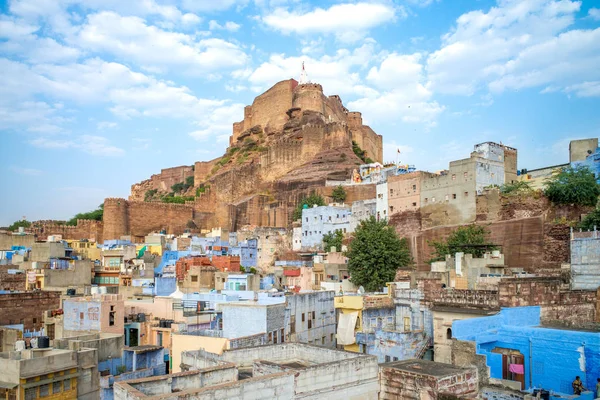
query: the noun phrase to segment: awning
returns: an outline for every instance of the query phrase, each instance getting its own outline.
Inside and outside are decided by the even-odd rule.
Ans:
[[[4,382],[0,381],[0,388],[5,389],[13,389],[17,387],[18,385],[19,384]]]

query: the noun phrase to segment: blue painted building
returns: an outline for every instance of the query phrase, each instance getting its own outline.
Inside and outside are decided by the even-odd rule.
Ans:
[[[587,156],[584,161],[576,161],[571,163],[572,167],[584,166],[589,168],[595,175],[599,183],[600,181],[600,147],[597,147],[595,151]]]
[[[258,240],[253,238],[247,240],[241,241],[235,246],[230,247],[230,255],[240,257],[240,265],[246,268],[255,267],[257,266],[258,252]]]
[[[526,307],[504,308],[496,315],[459,321],[455,321],[452,326],[453,339],[476,342],[477,354],[485,355],[491,378],[521,381],[523,389],[538,388],[569,394],[573,393],[571,384],[576,376],[580,376],[586,388],[595,389],[598,377],[600,377],[600,332],[592,332],[540,327],[540,306]]]
[[[319,206],[315,207],[302,209],[302,235],[301,240],[303,249],[322,249],[323,244],[322,241],[324,235],[335,231],[340,230],[345,233],[350,231],[351,211],[349,207],[327,206]]]

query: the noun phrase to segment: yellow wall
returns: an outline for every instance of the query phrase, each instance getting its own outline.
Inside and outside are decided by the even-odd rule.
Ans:
[[[145,245],[146,247],[146,251],[156,255],[162,256],[162,254],[163,250],[161,245],[154,245],[142,244],[138,244],[140,245],[136,245],[136,253],[140,251]]]
[[[48,396],[40,397],[39,387],[36,387],[37,393],[37,398],[42,398],[46,400],[58,400],[75,399],[77,396],[77,378],[70,378],[71,386],[69,390],[65,391],[64,390],[62,381],[49,383]],[[25,398],[25,385],[42,380],[58,378],[65,374],[77,374],[77,369],[70,369],[72,370],[48,374],[47,379],[45,375],[26,379],[21,379],[20,396],[21,400]],[[53,394],[53,385],[57,385],[55,384],[61,385],[61,392]]]
[[[355,333],[362,330],[362,318],[363,300],[363,296],[356,295],[352,296],[345,295],[343,296],[334,296],[334,307],[339,310],[340,313],[345,314],[345,313],[358,312],[357,325],[355,329]],[[359,352],[359,345],[355,343],[351,345],[344,345],[344,350],[354,352]]]
[[[173,334],[172,337],[172,373],[181,372],[180,366],[181,362],[181,353],[182,351],[203,349],[209,352],[217,354],[222,354],[224,350],[229,348],[229,340],[225,338],[221,338],[189,335]]]

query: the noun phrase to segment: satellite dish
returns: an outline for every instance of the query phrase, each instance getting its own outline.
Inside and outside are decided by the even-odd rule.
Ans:
[[[365,290],[363,286],[362,285],[360,286],[359,287],[357,291],[358,294],[364,294],[365,292]]]

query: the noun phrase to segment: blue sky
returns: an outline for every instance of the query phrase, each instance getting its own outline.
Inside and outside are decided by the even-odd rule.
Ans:
[[[499,0],[495,1],[437,0],[322,1],[276,0],[17,0],[0,2],[0,128],[2,156],[0,163],[0,226],[25,216],[29,219],[64,219],[96,207],[106,197],[127,197],[131,184],[169,167],[211,159],[223,154],[233,122],[243,119],[243,106],[277,81],[299,76],[301,62],[305,61],[310,80],[323,84],[325,94],[339,94],[349,109],[362,112],[364,121],[383,137],[386,159],[393,160],[398,146],[402,151],[401,160],[431,171],[445,168],[450,160],[467,157],[475,143],[492,140],[519,148],[519,168],[533,168],[566,162],[571,138],[600,137],[600,4],[595,0]]]

